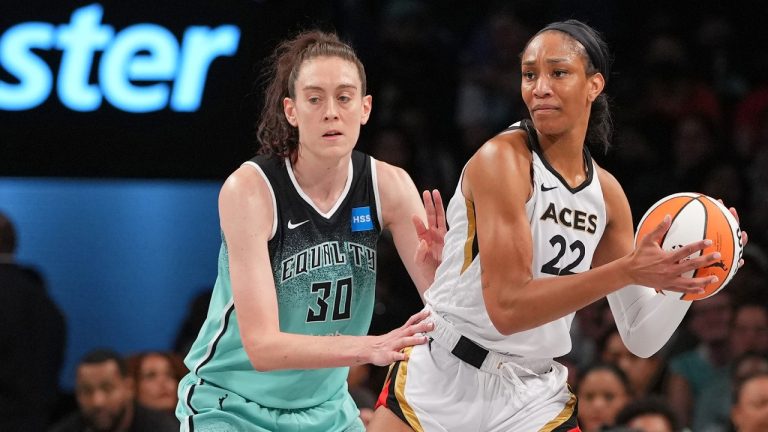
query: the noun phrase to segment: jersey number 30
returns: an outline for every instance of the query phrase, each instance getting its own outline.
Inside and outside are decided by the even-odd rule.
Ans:
[[[575,274],[572,270],[580,264],[585,255],[585,246],[581,241],[577,240],[572,243],[569,248],[573,252],[577,252],[579,256],[564,268],[558,267],[559,262],[566,252],[567,244],[566,239],[560,235],[556,235],[549,240],[551,246],[558,248],[557,254],[554,258],[543,265],[540,272],[555,275],[566,275]]]
[[[307,313],[306,322],[321,322],[326,321],[329,308],[328,300],[334,290],[335,291],[333,303],[332,320],[342,320],[351,318],[351,312],[350,308],[352,296],[352,278],[344,278],[335,282],[335,290],[332,289],[334,284],[330,281],[319,282],[313,283],[310,289],[312,293],[317,293],[316,306],[310,306]]]

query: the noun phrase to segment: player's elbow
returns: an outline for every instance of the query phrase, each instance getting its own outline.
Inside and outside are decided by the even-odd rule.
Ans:
[[[652,342],[655,338],[649,338],[633,337],[624,337],[624,342],[628,350],[637,357],[644,358],[648,358],[656,354],[661,347]]]
[[[483,297],[484,303],[491,322],[499,333],[506,336],[530,329],[536,326],[535,317],[531,311],[530,303],[523,294],[525,290],[524,285],[511,283],[507,278],[499,277],[498,271],[495,278],[493,272],[484,272],[482,277]]]
[[[647,347],[643,346],[639,347],[628,347],[629,351],[636,356],[642,358],[649,358],[655,354],[659,350],[652,347]]]
[[[275,362],[268,358],[263,351],[246,350],[250,362],[254,369],[258,372],[267,372],[271,371],[276,370]]]
[[[269,372],[278,369],[275,364],[267,359],[263,359],[262,356],[256,355],[250,355],[249,353],[249,358],[253,367],[255,371],[260,372]]]
[[[491,317],[491,321],[494,326],[499,333],[505,336],[511,335],[517,332],[516,327],[512,324],[503,319]]]
[[[519,319],[520,314],[516,312],[517,308],[517,302],[513,299],[486,299],[486,308],[491,322],[498,332],[505,336],[507,336],[524,330],[523,326]]]
[[[279,369],[279,361],[277,361],[272,354],[276,351],[274,349],[270,349],[268,341],[264,340],[256,341],[252,338],[248,341],[244,341],[244,348],[252,366],[257,372],[267,372]]]

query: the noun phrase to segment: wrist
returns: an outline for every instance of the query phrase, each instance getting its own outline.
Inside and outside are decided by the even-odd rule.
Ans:
[[[360,365],[364,364],[371,363],[371,354],[373,351],[373,346],[375,342],[374,336],[363,336],[358,338],[360,342],[356,348],[353,357],[353,365]]]
[[[632,270],[632,253],[623,257],[616,261],[617,267],[617,275],[620,286],[621,287],[632,284],[637,284],[637,280]]]

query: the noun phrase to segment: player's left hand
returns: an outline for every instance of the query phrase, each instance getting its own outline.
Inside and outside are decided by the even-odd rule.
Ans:
[[[746,231],[741,230],[741,240],[742,248],[745,247],[748,241],[748,235]],[[740,219],[737,210],[733,207],[727,207],[736,220],[740,225]],[[745,262],[743,258],[739,260],[739,269],[743,266]],[[718,199],[719,202],[725,206],[725,205],[722,199]]]
[[[447,230],[445,211],[441,196],[438,190],[424,191],[422,197],[427,216],[426,225],[422,219],[418,216],[414,215],[412,219],[419,241],[414,260],[418,264],[426,266],[431,269],[435,270],[442,260],[442,253],[445,242],[444,240]]]

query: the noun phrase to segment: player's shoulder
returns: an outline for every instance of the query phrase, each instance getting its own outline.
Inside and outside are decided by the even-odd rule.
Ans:
[[[406,170],[401,167],[371,157],[372,162],[375,166],[377,180],[380,188],[386,188],[390,186],[397,187],[412,183],[412,179]]]
[[[618,192],[622,192],[623,190],[619,181],[610,171],[603,167],[593,160],[595,168],[595,173],[598,178],[604,194],[614,194]]]
[[[507,165],[512,164],[518,166],[526,167],[530,166],[532,155],[528,140],[528,134],[524,129],[518,128],[509,128],[494,136],[481,145],[480,147],[470,160],[470,164],[482,166],[496,166],[500,164]]]
[[[249,161],[243,164],[230,174],[224,182],[220,191],[220,199],[238,199],[245,198],[256,199],[269,195],[269,186],[268,181],[260,167],[256,164]]]
[[[624,209],[628,208],[628,201],[625,193],[618,179],[606,169],[595,163],[596,170],[596,174],[599,180],[602,191],[603,199],[609,214],[614,214],[617,209]]]

